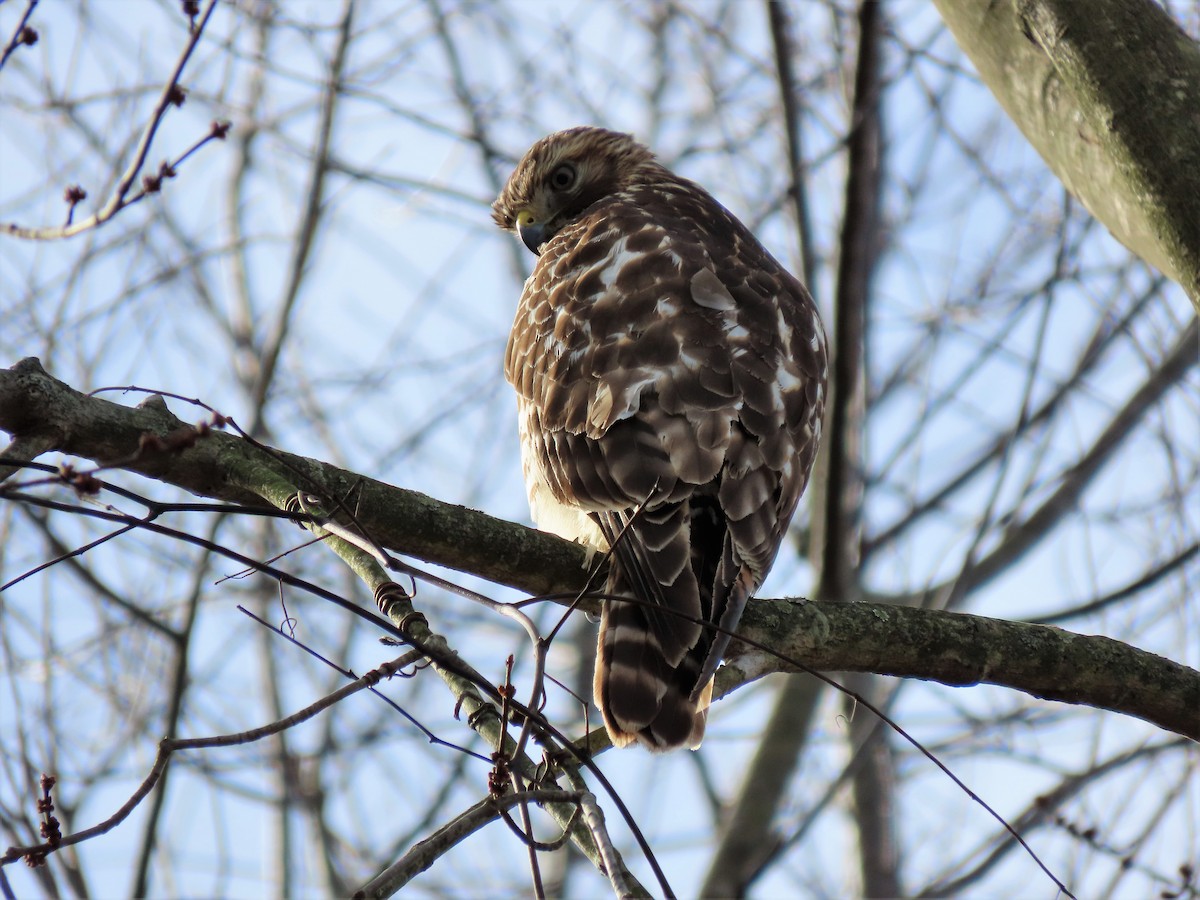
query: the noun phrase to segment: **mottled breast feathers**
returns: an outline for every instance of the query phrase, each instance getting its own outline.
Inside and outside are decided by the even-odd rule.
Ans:
[[[640,742],[656,751],[700,744],[712,679],[729,639],[706,624],[733,631],[747,600],[765,579],[811,471],[820,435],[827,369],[825,339],[815,306],[804,286],[779,265],[739,221],[697,184],[674,175],[629,135],[584,126],[550,135],[529,149],[492,208],[497,225],[516,232],[539,257],[522,293],[506,352],[505,373],[517,391],[523,466],[532,515],[540,527],[613,553],[598,643],[594,696],[614,745]]]

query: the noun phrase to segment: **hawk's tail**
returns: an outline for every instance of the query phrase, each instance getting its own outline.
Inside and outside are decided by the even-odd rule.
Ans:
[[[646,608],[636,603],[610,599],[604,602],[598,642],[598,656],[595,670],[594,695],[608,733],[615,746],[623,747],[637,741],[654,751],[663,752],[683,746],[696,749],[703,738],[712,687],[711,676],[696,698],[691,699],[704,660],[689,652],[678,666],[669,664],[649,622]]]
[[[736,558],[729,530],[712,496],[696,493],[684,501],[667,502],[633,511],[594,514],[594,518],[613,550],[599,636],[594,685],[595,698],[613,743],[620,748],[636,741],[659,753],[684,746],[696,749],[703,738],[714,673],[730,638],[711,626],[733,630],[753,586]]]

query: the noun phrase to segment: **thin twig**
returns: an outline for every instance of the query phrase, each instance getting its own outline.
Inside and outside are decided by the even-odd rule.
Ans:
[[[404,656],[387,663],[291,715],[263,726],[245,731],[202,738],[180,739],[165,738],[160,742],[158,752],[150,771],[130,797],[115,813],[96,825],[63,837],[53,847],[48,843],[26,846],[11,846],[0,858],[0,866],[32,855],[43,854],[105,834],[123,822],[152,790],[165,772],[171,756],[177,751],[205,749],[243,745],[280,733],[310,719],[324,710],[362,690],[371,688],[381,680],[399,670],[408,657]]]
[[[796,220],[801,274],[805,284],[812,291],[816,276],[814,243],[807,188],[807,174],[803,151],[803,126],[798,101],[800,94],[796,84],[792,61],[795,52],[786,5],[780,0],[767,0],[767,10],[776,67],[776,73],[787,140],[787,157],[790,182],[788,194],[793,203]]]
[[[172,164],[164,164],[157,175],[148,176],[142,190],[132,195],[128,194],[142,170],[159,127],[170,107],[179,105],[181,94],[179,80],[217,4],[217,0],[210,0],[198,25],[194,28],[174,70],[162,90],[136,148],[133,159],[119,180],[110,198],[100,210],[84,220],[63,226],[25,227],[10,223],[0,225],[0,232],[15,237],[32,240],[52,240],[68,238],[96,228],[110,220],[124,208],[157,191],[163,177],[172,177],[177,165],[210,140],[223,138],[227,127],[224,123],[215,123],[208,134],[189,149]]]
[[[28,27],[28,22],[38,4],[39,0],[29,0],[27,7],[11,38],[0,57],[0,71],[4,67],[12,53],[20,46],[32,46],[38,39],[37,32]]]

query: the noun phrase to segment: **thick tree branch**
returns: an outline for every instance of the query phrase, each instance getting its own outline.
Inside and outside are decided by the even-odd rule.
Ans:
[[[345,500],[365,529],[379,542],[399,552],[475,574],[535,595],[581,588],[584,578],[583,549],[561,539],[305,458],[266,449],[219,431],[192,442],[182,440],[191,428],[154,401],[133,409],[82,394],[47,374],[34,359],[0,371],[0,426],[19,443],[40,435],[43,446],[151,477],[203,496],[256,505],[290,483],[309,483],[312,491]],[[814,670],[865,671],[937,681],[948,685],[997,684],[1047,699],[1093,706],[1138,717],[1165,729],[1200,741],[1200,672],[1105,637],[1077,635],[1055,628],[938,611],[869,603],[823,604],[764,599],[748,605],[739,634]],[[719,682],[724,693],[770,672],[797,670],[764,650],[735,643]],[[158,436],[167,449],[142,439],[146,435]]]
[[[995,0],[935,0],[935,5],[987,86],[1063,184],[1126,246],[1180,284],[1200,310],[1200,117],[1200,49],[1161,6],[1149,0]]]
[[[770,649],[752,648],[734,641],[717,686],[720,696],[765,674],[798,669],[780,662],[777,654],[802,662],[806,668],[821,671],[857,671],[934,681],[951,686],[990,684],[1011,688],[1043,699],[1086,705],[1134,716],[1181,735],[1200,741],[1200,671],[1104,636],[1075,634],[1061,629],[965,614],[873,603],[830,604],[788,600],[760,600],[748,605],[738,635]]]
[[[318,461],[274,450],[267,452],[233,435],[216,432],[190,446],[164,452],[141,447],[143,434],[168,439],[191,426],[172,415],[160,401],[131,408],[84,395],[47,374],[35,359],[26,359],[10,369],[0,369],[0,427],[24,444],[37,435],[42,453],[52,449],[137,473],[175,485],[195,495],[260,507],[274,480],[300,484],[311,492],[345,502],[379,543],[408,555],[465,571],[537,596],[580,588],[585,572],[584,548],[461,506],[443,503],[416,492],[401,489]]]

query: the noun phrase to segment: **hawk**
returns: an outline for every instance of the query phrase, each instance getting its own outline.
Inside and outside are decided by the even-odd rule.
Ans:
[[[826,340],[815,304],[804,286],[772,257],[746,227],[699,185],[672,173],[632,136],[595,127],[578,127],[548,135],[528,149],[492,207],[496,225],[517,235],[538,258],[521,296],[506,351],[505,375],[517,391],[522,462],[532,516],[539,527],[611,554],[594,677],[595,700],[614,745],[641,744],[656,751],[698,746],[703,736],[713,676],[748,599],[765,579],[811,471],[821,431],[827,372]]]

